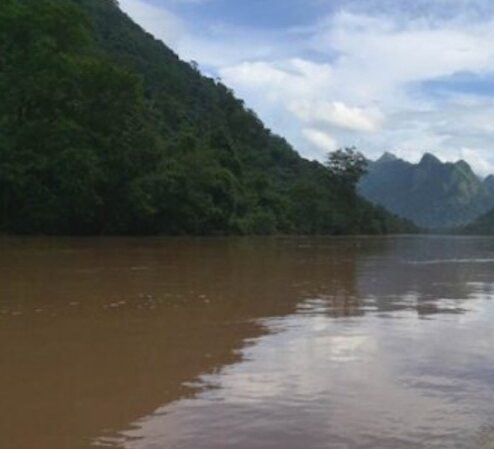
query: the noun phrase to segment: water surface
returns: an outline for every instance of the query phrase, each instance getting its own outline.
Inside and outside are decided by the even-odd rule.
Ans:
[[[104,447],[123,449],[361,449],[490,448],[494,411],[494,238],[399,237],[393,238],[120,239],[0,239],[0,436],[13,449],[56,449]]]

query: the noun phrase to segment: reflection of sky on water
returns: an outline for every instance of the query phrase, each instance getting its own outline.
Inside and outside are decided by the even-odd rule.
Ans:
[[[492,400],[494,388],[494,311],[492,274],[494,266],[481,248],[461,245],[449,248],[436,248],[444,242],[431,241],[417,248],[393,247],[382,254],[356,258],[354,282],[303,300],[293,315],[262,319],[267,331],[266,335],[248,341],[242,353],[242,362],[224,367],[220,372],[202,375],[199,381],[204,388],[194,399],[186,399],[167,405],[135,424],[134,428],[123,433],[121,441],[127,449],[189,448],[200,449],[242,448],[327,449],[468,448],[478,430],[494,421],[494,404]],[[433,257],[438,250],[448,256],[443,264]],[[464,262],[470,254],[476,258],[472,264]],[[463,251],[463,259],[454,258]]]

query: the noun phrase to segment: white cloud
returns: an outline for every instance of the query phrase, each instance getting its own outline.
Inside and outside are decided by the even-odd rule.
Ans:
[[[338,145],[334,138],[327,133],[316,129],[311,128],[307,128],[302,131],[307,140],[317,147],[325,152],[330,152],[336,150]]]
[[[459,160],[465,160],[469,161],[474,171],[480,176],[484,177],[490,174],[494,173],[494,164],[488,158],[489,155],[485,153],[481,150],[469,148],[461,148],[453,153],[449,152],[441,154],[445,161],[455,162]]]
[[[207,37],[203,36],[187,35],[182,39],[178,50],[181,57],[187,60],[197,60],[204,66],[212,67],[216,69],[231,64],[241,64],[246,61],[256,60],[257,61],[268,60],[276,53],[276,49],[268,43],[259,40],[253,39],[249,41],[244,40],[242,35],[229,35],[208,30],[210,34]]]
[[[238,65],[226,67],[220,69],[220,75],[233,82],[238,85],[243,85],[251,88],[268,89],[273,93],[286,92],[293,88],[298,91],[303,88],[303,79],[296,75],[292,75],[278,68],[272,63],[261,61],[256,62],[245,62]],[[270,89],[274,86],[277,87],[276,91]]]
[[[240,94],[260,107],[260,116],[270,122],[274,114],[290,114],[297,118],[303,136],[307,139],[307,123],[311,130],[331,134],[333,141],[355,144],[370,156],[375,157],[384,150],[398,151],[408,159],[419,159],[424,150],[457,156],[461,154],[481,172],[492,169],[491,165],[479,164],[473,153],[461,152],[461,148],[477,148],[485,154],[494,136],[494,128],[489,118],[494,112],[494,102],[489,99],[481,101],[469,95],[452,93],[448,98],[434,98],[412,88],[421,82],[462,72],[484,73],[494,68],[494,25],[490,22],[466,24],[455,22],[433,23],[415,22],[404,25],[389,18],[362,16],[342,12],[316,25],[307,39],[307,46],[322,53],[328,53],[327,62],[317,62],[296,58],[284,60],[251,62],[220,68],[221,74]],[[263,98],[278,102],[278,108],[266,107]],[[286,135],[295,132],[275,127],[275,131]],[[312,138],[312,145],[321,146]]]
[[[362,108],[349,106],[342,102],[296,100],[288,105],[288,109],[299,118],[303,121],[307,122],[327,124],[356,131],[370,132],[374,132],[379,129],[382,118],[378,110],[367,110]]]
[[[421,87],[422,82],[461,73],[482,75],[494,71],[494,22],[491,15],[473,14],[483,9],[475,9],[471,0],[440,0],[442,5],[449,5],[449,9],[426,6],[431,2],[421,1],[422,10],[402,0],[397,8],[397,0],[347,1],[338,3],[338,11],[307,26],[285,30],[258,30],[235,28],[231,24],[211,23],[208,29],[185,26],[181,19],[167,11],[148,4],[143,0],[121,0],[122,7],[145,28],[169,44],[185,59],[195,59],[212,73],[216,73],[276,132],[283,135],[307,157],[322,158],[321,149],[339,145],[355,145],[370,157],[376,157],[384,150],[393,151],[410,160],[419,159],[424,150],[434,152],[446,159],[464,157],[482,174],[493,170],[490,151],[494,136],[494,99],[452,90],[440,95],[432,95]],[[481,0],[482,8],[489,6],[491,2]]]
[[[463,71],[481,72],[492,67],[494,59],[494,48],[491,44],[494,33],[493,23],[469,25],[453,23],[439,24],[433,23],[411,22],[404,25],[400,22],[394,22],[392,18],[377,18],[344,13],[339,13],[320,26],[311,39],[311,44],[314,49],[330,49],[337,52],[339,56],[334,65],[334,70],[338,75],[340,87],[349,97],[368,102],[396,101],[396,95],[403,96],[402,88],[408,83],[417,82],[447,76]]]
[[[185,27],[181,19],[177,16],[164,8],[154,6],[144,0],[119,0],[120,7],[125,12],[137,23],[150,33],[167,44],[167,45],[177,51],[179,42],[185,33]]]
[[[271,97],[275,95],[282,101],[298,98],[317,98],[317,93],[331,85],[332,81],[332,70],[329,64],[318,64],[298,58],[281,61],[265,61],[245,62],[241,64],[223,67],[219,68],[219,73],[226,80],[238,86],[250,89],[255,88],[268,91]]]

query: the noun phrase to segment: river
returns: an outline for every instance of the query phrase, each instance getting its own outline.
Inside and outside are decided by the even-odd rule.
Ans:
[[[494,419],[494,238],[404,236],[400,237],[301,238],[0,238],[0,447],[12,449],[347,449],[473,449],[494,447]]]

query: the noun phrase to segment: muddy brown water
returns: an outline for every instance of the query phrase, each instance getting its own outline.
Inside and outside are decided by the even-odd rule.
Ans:
[[[107,447],[121,449],[463,449],[493,447],[494,403],[494,238],[427,237],[361,238],[110,238],[98,239],[0,238],[0,447],[7,449],[82,449]]]

